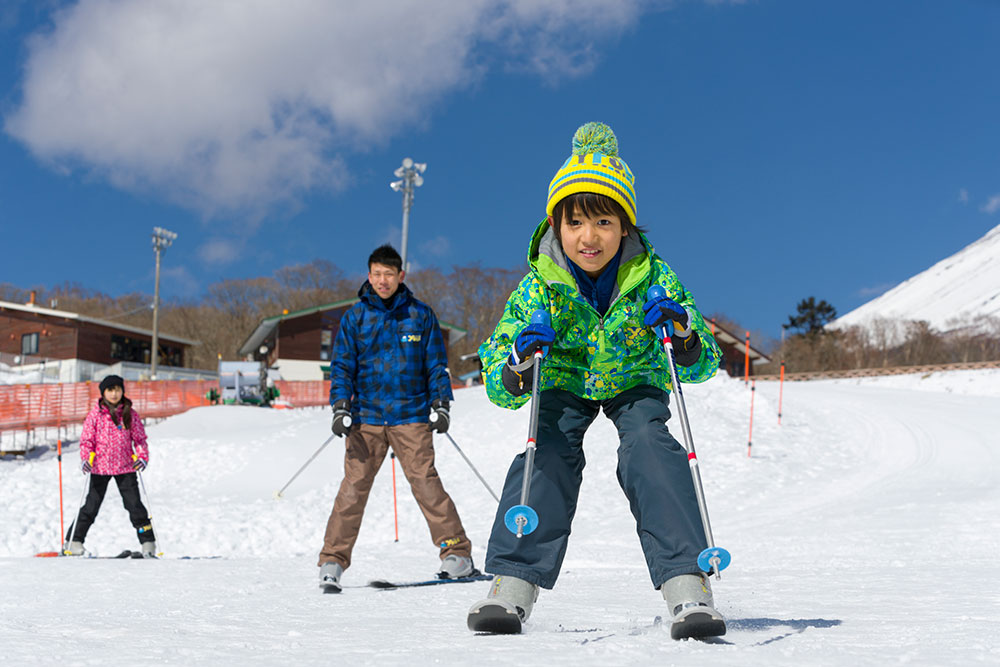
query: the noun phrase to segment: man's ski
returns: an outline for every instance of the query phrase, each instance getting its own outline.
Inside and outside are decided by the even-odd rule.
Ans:
[[[479,573],[477,572],[469,576],[457,578],[439,578],[417,581],[397,582],[393,582],[385,580],[375,580],[369,581],[368,587],[386,590],[402,588],[432,586],[436,585],[447,584],[468,583],[480,581],[491,581],[494,575]]]

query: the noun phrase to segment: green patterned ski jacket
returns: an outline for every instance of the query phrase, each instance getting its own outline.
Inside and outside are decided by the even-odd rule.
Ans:
[[[689,292],[685,290],[674,272],[657,255],[645,235],[623,237],[622,255],[610,308],[603,318],[581,295],[560,244],[547,222],[543,221],[533,234],[528,257],[531,269],[508,299],[504,312],[491,337],[480,346],[478,353],[483,365],[483,378],[490,400],[498,406],[516,410],[530,399],[530,393],[516,397],[505,389],[501,375],[517,335],[527,326],[534,311],[543,308],[549,311],[556,336],[555,343],[542,362],[540,390],[561,388],[588,400],[605,400],[637,385],[652,385],[669,392],[672,388],[668,361],[661,342],[651,329],[643,325],[643,307],[648,289],[653,283],[663,286],[670,298],[684,306],[702,343],[701,355],[693,365],[677,367],[679,380],[689,383],[703,382],[713,377],[718,369],[721,352]]]

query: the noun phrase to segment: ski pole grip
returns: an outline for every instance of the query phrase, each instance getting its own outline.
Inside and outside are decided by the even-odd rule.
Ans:
[[[549,312],[544,309],[536,309],[531,316],[531,323],[536,324],[541,324],[547,326],[551,326],[551,318]]]
[[[549,312],[544,309],[537,309],[532,313],[530,321],[533,324],[539,324],[551,327],[551,318]],[[539,349],[533,355],[536,360],[540,360],[544,354],[543,350]]]
[[[660,284],[652,284],[647,291],[647,300],[651,300],[662,297],[666,297],[666,291]],[[665,339],[669,338],[667,327],[662,327],[660,331],[661,338]]]

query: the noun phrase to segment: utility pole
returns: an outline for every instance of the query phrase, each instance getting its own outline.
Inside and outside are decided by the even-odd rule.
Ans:
[[[154,227],[153,231],[152,242],[155,254],[155,279],[153,313],[153,331],[151,349],[151,361],[150,378],[156,380],[159,346],[158,324],[159,294],[161,254],[177,238],[177,234],[160,227]]]
[[[415,163],[411,158],[407,157],[403,161],[401,166],[394,171],[394,175],[401,180],[390,183],[390,187],[395,191],[403,193],[403,216],[401,256],[403,272],[407,270],[407,254],[409,214],[414,196],[414,188],[423,185],[422,173],[426,170],[427,163]]]

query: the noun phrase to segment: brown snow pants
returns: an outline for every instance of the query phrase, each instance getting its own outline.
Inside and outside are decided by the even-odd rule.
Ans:
[[[346,442],[344,477],[330,515],[318,565],[337,561],[345,570],[351,565],[351,554],[358,535],[368,497],[376,475],[390,447],[399,461],[414,496],[427,522],[433,543],[440,548],[440,558],[453,554],[469,557],[471,553],[471,544],[466,536],[454,503],[445,490],[434,465],[434,451],[432,434],[426,422],[391,426],[361,424],[351,430]]]

